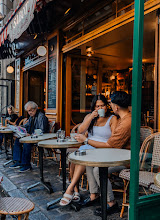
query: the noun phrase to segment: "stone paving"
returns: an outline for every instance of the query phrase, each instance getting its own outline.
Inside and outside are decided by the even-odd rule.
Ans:
[[[35,204],[35,209],[30,213],[29,218],[31,220],[49,220],[47,219],[54,220],[98,220],[102,218],[94,216],[93,212],[95,208],[99,204],[95,204],[94,206],[82,208],[77,212],[70,207],[70,205],[66,207],[62,207],[57,204],[51,209],[47,211],[46,207],[46,203],[51,201],[61,196],[62,194],[62,178],[58,174],[59,168],[59,164],[52,160],[44,160],[44,175],[45,181],[51,182],[54,192],[50,195],[44,187],[40,185],[33,189],[27,194],[27,187],[39,181],[39,168],[33,163],[33,170],[29,171],[25,173],[19,173],[17,169],[10,169],[9,166],[3,167],[3,165],[6,161],[5,154],[0,154],[0,176],[3,176],[4,179],[1,185],[2,189],[6,195],[14,197],[28,198],[30,200]],[[115,193],[115,197],[120,206],[122,202],[122,193]],[[108,216],[108,219],[111,220],[121,219],[118,213],[112,215]],[[82,188],[80,192],[83,198],[87,197],[89,193],[86,189]],[[127,209],[125,209],[124,218],[121,220],[128,220]],[[11,220],[11,217],[6,218]]]

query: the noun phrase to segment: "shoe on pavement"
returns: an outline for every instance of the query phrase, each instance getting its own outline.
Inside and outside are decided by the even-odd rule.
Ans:
[[[93,200],[91,200],[90,196],[88,197],[84,200],[81,202],[80,203],[81,206],[86,206],[86,207],[94,205],[95,203],[99,203],[100,201],[100,196]]]
[[[22,167],[19,172],[26,172],[31,170],[33,168],[30,166],[26,166],[26,165]]]
[[[107,215],[110,215],[114,213],[120,212],[120,209],[117,202],[112,206],[110,207],[107,203]],[[101,206],[100,208],[96,208],[95,212],[94,210],[94,215],[102,217],[102,215]]]
[[[10,168],[21,168],[21,164],[19,162],[15,162],[14,164],[9,167]]]

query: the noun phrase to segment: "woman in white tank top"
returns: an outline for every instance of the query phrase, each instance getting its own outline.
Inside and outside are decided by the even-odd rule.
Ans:
[[[103,95],[99,94],[101,95],[96,95],[93,99],[91,105],[91,113],[87,115],[82,123],[79,127],[78,131],[80,132],[78,133],[84,134],[87,130],[88,132],[88,137],[86,143],[79,148],[79,150],[85,149],[85,150],[95,148],[88,144],[87,143],[88,139],[91,139],[96,141],[107,142],[107,141],[111,135],[111,133],[113,133],[117,123],[117,119],[116,116],[111,115],[110,117],[109,114],[107,110],[107,101],[106,99]],[[73,173],[72,180],[71,184],[68,187],[60,202],[61,207],[62,206],[66,206],[67,205],[73,200],[78,202],[80,200],[79,189],[79,181],[82,175],[85,171],[85,166],[72,164],[71,167],[71,173]],[[99,117],[98,110],[100,109],[104,109],[105,113],[105,117]]]

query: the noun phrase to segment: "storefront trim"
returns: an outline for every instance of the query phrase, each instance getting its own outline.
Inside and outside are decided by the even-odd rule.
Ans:
[[[116,18],[102,26],[86,34],[70,43],[69,43],[62,48],[63,53],[65,53],[86,43],[99,37],[116,29],[134,20],[134,9],[132,10],[117,18]],[[147,2],[146,1],[144,8],[144,15],[146,15],[153,11],[154,11],[160,7],[160,1],[158,0],[151,0]]]
[[[46,62],[46,56],[38,58],[27,65],[23,67],[23,71],[25,71],[38,65],[44,62]]]

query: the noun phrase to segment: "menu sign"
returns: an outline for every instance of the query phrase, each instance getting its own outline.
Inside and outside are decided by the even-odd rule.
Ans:
[[[56,84],[57,66],[57,36],[54,37],[48,41],[48,108],[56,109]]]
[[[19,105],[20,95],[19,90],[20,92],[20,58],[19,58],[15,60],[15,90],[16,88],[15,94],[16,92],[15,107],[18,111],[19,109]]]

